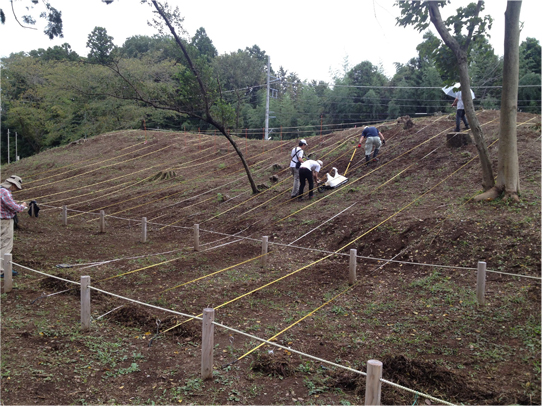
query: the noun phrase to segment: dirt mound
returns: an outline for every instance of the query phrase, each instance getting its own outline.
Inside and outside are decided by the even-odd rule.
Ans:
[[[40,287],[50,292],[55,292],[53,293],[64,291],[62,294],[80,296],[80,286],[52,277],[48,277],[40,281]],[[63,275],[58,273],[53,275],[59,278],[70,280],[73,280]]]
[[[151,332],[152,334],[163,333],[168,329],[167,333],[174,335],[172,336],[190,338],[192,341],[197,340],[201,340],[201,332],[197,331],[195,324],[188,322],[183,323],[184,319],[179,321],[177,317],[167,316],[162,319],[150,313],[142,307],[128,305],[112,313],[108,318],[127,327],[138,328],[147,332]]]
[[[291,357],[284,351],[277,349],[273,350],[270,350],[266,353],[259,353],[256,360],[253,365],[253,370],[268,375],[285,377],[292,376],[295,372],[295,367],[292,363]]]

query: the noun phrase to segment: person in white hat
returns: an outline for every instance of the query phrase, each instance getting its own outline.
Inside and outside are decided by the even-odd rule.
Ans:
[[[302,200],[302,198],[306,181],[308,181],[309,185],[309,199],[313,199],[313,193],[314,185],[315,181],[318,182],[318,175],[324,163],[320,160],[307,160],[302,163],[299,171],[300,183],[300,187],[299,191],[298,200]]]
[[[290,170],[293,176],[294,180],[293,187],[291,193],[291,198],[295,198],[298,194],[300,184],[299,175],[299,170],[300,166],[304,161],[303,156],[305,147],[308,145],[305,139],[300,139],[298,146],[291,150]]]
[[[21,212],[27,208],[26,202],[19,204],[13,200],[12,192],[18,190],[22,190],[22,180],[19,176],[13,175],[0,185],[0,271],[3,278],[3,262],[4,254],[8,254],[11,253],[13,246],[14,220],[16,213]],[[15,276],[17,271],[12,271]]]

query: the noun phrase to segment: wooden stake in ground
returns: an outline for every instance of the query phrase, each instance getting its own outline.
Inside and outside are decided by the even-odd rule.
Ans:
[[[214,309],[210,308],[206,308],[203,310],[202,333],[202,350],[201,373],[203,380],[210,379],[212,378],[213,366],[213,358],[214,336]]]
[[[381,384],[380,380],[382,377],[382,362],[375,360],[369,360],[367,363],[366,390],[365,399],[365,405],[381,405]]]
[[[90,317],[91,313],[90,306],[90,276],[81,276],[80,282],[80,286],[81,292],[80,291],[81,299],[81,326],[83,330],[90,329],[90,323],[91,319]]]
[[[265,268],[267,266],[268,250],[268,236],[263,236],[262,239],[262,259],[261,266]]]
[[[356,272],[357,264],[357,250],[355,249],[351,249],[350,251],[349,272],[349,284],[352,285],[356,282],[357,278]]]

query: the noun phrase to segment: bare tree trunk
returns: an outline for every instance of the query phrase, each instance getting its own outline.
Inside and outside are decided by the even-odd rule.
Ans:
[[[505,28],[503,74],[503,84],[501,100],[498,163],[497,179],[495,187],[476,197],[475,200],[492,200],[504,193],[504,198],[519,202],[519,167],[517,145],[517,105],[519,78],[519,39],[520,33],[519,20],[522,1],[508,1],[505,16]]]
[[[498,171],[496,186],[500,193],[505,192],[505,197],[518,201],[518,194],[520,190],[518,153],[517,148],[517,105],[519,78],[519,41],[520,33],[519,20],[522,1],[508,1],[505,16],[505,30],[503,76],[503,84],[501,106],[500,125]]]
[[[151,0],[155,8],[165,22],[172,34],[176,42],[181,49],[188,63],[190,69],[197,79],[201,95],[203,98],[205,105],[205,121],[217,128],[228,140],[238,155],[244,167],[250,184],[252,189],[253,193],[259,193],[247,163],[242,153],[231,136],[227,132],[224,125],[217,123],[215,119],[212,116],[210,110],[210,105],[207,92],[202,80],[191,59],[184,45],[178,36],[173,26],[164,12],[161,6],[158,5],[157,1]]]
[[[470,88],[470,80],[468,72],[467,50],[469,46],[472,34],[472,30],[469,32],[467,41],[462,48],[448,30],[442,20],[437,2],[430,0],[427,4],[431,21],[437,30],[443,41],[455,54],[458,64],[460,79],[462,99],[465,107],[465,112],[467,116],[468,120],[478,152],[482,169],[482,184],[484,191],[491,189],[495,184],[491,163],[487,146],[482,129],[476,115]],[[479,11],[482,4],[480,0],[477,7]]]

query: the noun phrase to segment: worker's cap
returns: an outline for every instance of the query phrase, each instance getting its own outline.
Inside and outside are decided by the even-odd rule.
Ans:
[[[323,166],[323,162],[321,160],[317,160],[317,163],[321,166]]]
[[[14,185],[20,190],[22,189],[22,180],[19,176],[13,175],[6,179],[6,182],[8,182]]]
[[[364,126],[364,129],[367,129],[368,127],[369,126]]]
[[[304,139],[302,139],[298,142],[301,144],[308,145],[306,140]]]

